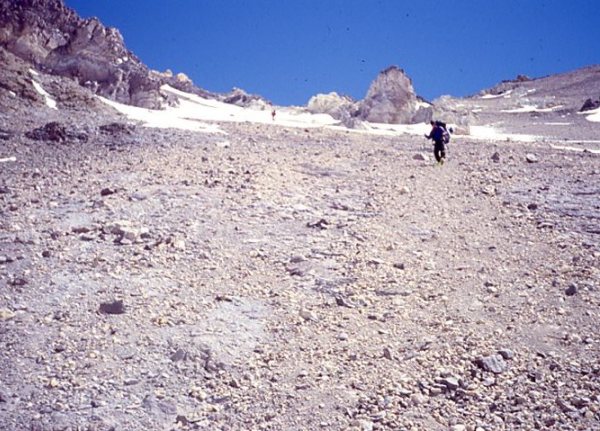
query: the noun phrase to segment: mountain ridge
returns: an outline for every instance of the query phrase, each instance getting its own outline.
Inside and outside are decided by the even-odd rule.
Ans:
[[[0,0],[0,45],[41,71],[69,78],[94,93],[122,103],[146,108],[159,109],[178,103],[173,95],[160,90],[166,84],[176,89],[208,98],[257,109],[269,109],[273,104],[260,95],[252,95],[235,88],[228,94],[212,93],[197,86],[184,73],[160,72],[148,68],[135,54],[128,50],[119,29],[106,27],[96,18],[83,19],[62,0]],[[511,80],[505,80],[472,96],[462,97],[444,96],[428,103],[416,94],[410,77],[399,66],[390,66],[381,71],[372,82],[363,100],[354,101],[346,97],[336,97],[319,94],[312,97],[306,107],[310,112],[330,114],[348,127],[359,127],[362,121],[393,124],[426,122],[435,117],[464,126],[479,124],[478,117],[484,116],[486,107],[481,107],[475,102],[485,95],[498,95],[523,89],[516,100],[498,105],[500,110],[518,109],[522,105],[532,103],[536,106],[561,105],[573,113],[589,99],[592,103],[600,94],[600,66],[589,65],[569,72],[536,78],[531,78],[520,75]],[[540,84],[547,89],[543,91],[537,88],[535,97],[527,91]],[[497,115],[493,108],[489,115]]]

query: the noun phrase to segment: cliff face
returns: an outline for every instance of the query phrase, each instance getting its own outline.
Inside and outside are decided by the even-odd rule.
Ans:
[[[79,84],[91,89],[95,93],[120,102],[148,108],[159,108],[164,101],[159,90],[162,81],[154,74],[134,55],[126,48],[122,36],[117,29],[106,27],[95,18],[83,19],[72,10],[65,6],[62,0],[0,0],[0,45],[12,53],[45,72],[75,79]]]

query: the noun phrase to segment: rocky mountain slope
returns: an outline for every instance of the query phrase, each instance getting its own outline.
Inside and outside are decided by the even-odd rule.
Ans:
[[[126,48],[121,34],[117,29],[106,27],[95,18],[82,19],[61,0],[0,0],[0,45],[10,52],[28,62],[34,67],[51,74],[68,77],[89,89],[95,93],[116,101],[142,107],[157,109],[165,106],[169,101],[159,88],[166,83],[183,91],[210,97],[217,96],[195,86],[185,74],[160,73],[151,70]]]
[[[597,429],[600,424],[600,382],[598,324],[600,250],[598,244],[600,158],[591,152],[568,152],[539,141],[530,143],[460,140],[450,145],[448,162],[442,167],[432,165],[424,139],[405,135],[385,137],[353,132],[240,123],[218,124],[227,135],[152,129],[129,124],[112,110],[58,103],[56,110],[24,91],[0,92],[1,105],[13,107],[0,115],[0,419],[4,430],[162,430],[398,430]],[[51,75],[34,76],[44,88],[70,89]],[[13,75],[19,77],[27,65],[13,55]],[[93,93],[72,87],[82,101]]]
[[[38,430],[380,430],[481,431],[535,429],[553,430],[600,429],[600,339],[598,335],[600,295],[600,150],[597,124],[576,113],[579,94],[555,91],[565,80],[532,80],[461,100],[445,99],[447,115],[464,112],[462,104],[470,107],[473,123],[534,136],[530,143],[499,137],[454,136],[445,166],[434,166],[425,138],[386,130],[385,134],[305,123],[287,127],[280,117],[265,122],[205,120],[213,125],[201,132],[143,127],[99,100],[94,89],[68,77],[34,70],[34,64],[0,46],[0,430]],[[594,83],[592,68],[572,74],[576,88],[588,87],[593,99]],[[238,102],[255,103],[253,98],[237,91]],[[542,106],[542,96],[560,94]]]
[[[556,139],[570,139],[574,138],[592,140],[597,139],[598,133],[597,128],[590,125],[581,111],[587,100],[590,108],[594,108],[594,101],[600,100],[600,66],[590,66],[566,73],[533,79],[522,76],[514,80],[505,81],[487,90],[482,90],[479,94],[464,98],[456,98],[445,96],[434,101],[434,115],[446,118],[448,122],[464,125],[491,125],[508,132],[521,133],[526,130],[537,135],[554,137]]]

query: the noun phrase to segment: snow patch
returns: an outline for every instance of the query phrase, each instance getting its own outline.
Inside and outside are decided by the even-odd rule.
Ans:
[[[13,157],[4,158],[0,158],[0,163],[12,162],[16,162],[16,160],[17,160],[15,156],[11,156]]]
[[[511,134],[503,133],[492,127],[488,126],[470,126],[470,135],[465,135],[468,137],[478,139],[482,139],[500,141],[505,141],[507,140],[521,142],[534,142],[540,138],[534,135],[516,134]]]
[[[580,152],[586,152],[594,154],[600,154],[600,150],[598,149],[582,148],[578,147],[564,146],[554,145],[550,145],[552,149],[557,149],[569,151]]]
[[[46,92],[42,86],[39,83],[32,79],[31,81],[35,89],[38,93],[44,97],[46,105],[51,108],[54,109],[58,109],[56,101],[52,98],[50,94]]]
[[[179,105],[161,110],[153,110],[129,106],[100,97],[102,101],[126,115],[129,119],[143,122],[146,127],[167,128],[174,128],[212,133],[223,133],[217,125],[204,123],[207,122],[245,122],[269,124],[274,124],[282,126],[307,128],[334,125],[340,123],[329,115],[323,114],[313,114],[292,108],[278,108],[274,121],[269,110],[245,108],[177,90],[167,85],[162,85],[161,90],[166,93],[177,96]]]
[[[587,111],[581,112],[578,114],[586,115],[586,119],[589,121],[594,122],[600,122],[600,108],[596,108],[598,109]]]
[[[197,119],[184,117],[185,114],[177,108],[168,108],[164,110],[152,110],[123,104],[98,96],[97,96],[102,102],[112,107],[126,116],[130,120],[142,122],[144,126],[155,128],[171,128],[194,131],[212,133],[225,133],[216,125],[212,125],[201,122]]]
[[[487,99],[506,98],[510,98],[510,94],[512,93],[512,90],[508,90],[508,91],[498,94],[485,94],[480,97],[480,99]]]
[[[551,112],[561,108],[562,104],[554,107],[546,108],[541,108],[534,105],[524,105],[524,106],[517,108],[505,110],[501,110],[501,112],[508,113],[519,113],[542,112]]]
[[[503,95],[501,94],[496,95],[490,94],[486,94],[482,96],[479,98],[484,99],[494,99],[503,97]]]

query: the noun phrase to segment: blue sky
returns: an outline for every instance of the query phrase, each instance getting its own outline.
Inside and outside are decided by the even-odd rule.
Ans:
[[[279,105],[304,105],[313,94],[333,91],[362,99],[378,72],[393,64],[403,68],[412,80],[417,93],[430,100],[443,94],[468,95],[520,74],[536,77],[567,71],[591,64],[600,64],[600,6],[597,0],[412,0],[138,0],[64,0],[83,17],[97,16],[105,25],[119,28],[124,37],[127,47],[152,69],[186,73],[199,86],[213,92],[226,92],[236,87],[261,95]]]

